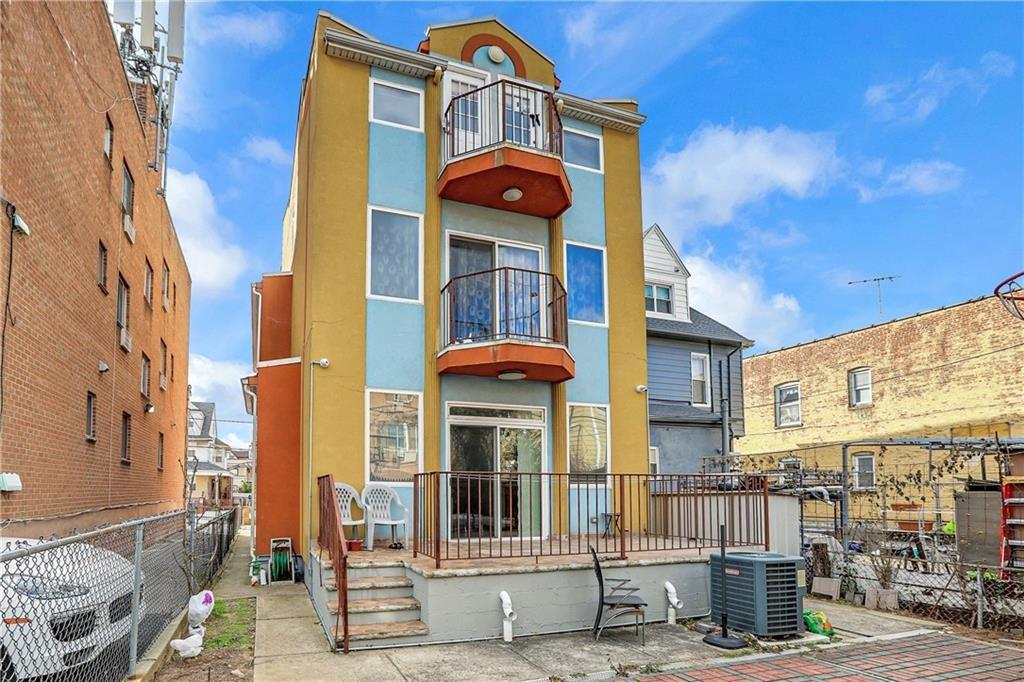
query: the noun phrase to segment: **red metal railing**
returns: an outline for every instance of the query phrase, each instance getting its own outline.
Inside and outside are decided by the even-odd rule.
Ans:
[[[512,338],[528,341],[567,344],[568,327],[566,290],[554,274],[512,267],[501,267],[495,269],[453,277],[441,290],[442,324],[442,347],[460,343],[481,342]]]
[[[500,80],[494,83],[456,95],[451,99],[444,113],[445,160],[502,143],[508,143],[533,150],[562,156],[562,126],[552,93],[539,88],[506,80]]]
[[[319,525],[318,542],[321,548],[327,550],[333,566],[337,591],[337,612],[334,633],[335,641],[334,648],[337,649],[338,636],[341,635],[343,650],[347,653],[349,649],[349,626],[347,580],[347,567],[348,551],[338,503],[333,475],[318,476],[319,502]]]
[[[413,552],[433,558],[438,568],[444,560],[487,559],[582,555],[591,547],[626,559],[629,553],[719,547],[719,524],[725,524],[727,545],[769,547],[768,479],[763,475],[735,474],[593,474],[442,471],[414,475]]]

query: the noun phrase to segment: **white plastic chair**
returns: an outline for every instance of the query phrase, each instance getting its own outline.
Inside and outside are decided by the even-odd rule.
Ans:
[[[358,492],[352,487],[344,483],[335,483],[336,495],[340,510],[343,527],[356,526],[365,526],[366,511]],[[363,510],[364,519],[354,519],[352,515],[352,506],[353,502],[358,508]]]
[[[368,549],[373,550],[374,530],[376,525],[387,525],[391,527],[392,545],[395,541],[395,526],[402,525],[404,529],[404,546],[408,548],[409,514],[395,490],[390,486],[379,484],[369,484],[364,487],[362,495],[362,504],[365,511]],[[391,513],[393,503],[399,510],[400,518],[392,518]]]

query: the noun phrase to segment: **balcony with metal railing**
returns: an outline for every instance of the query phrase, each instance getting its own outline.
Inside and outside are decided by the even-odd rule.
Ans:
[[[542,89],[507,80],[500,81],[453,96],[444,113],[442,149],[443,169],[438,181],[438,194],[447,199],[547,218],[557,217],[571,206],[571,188],[562,161],[562,126],[553,94]]]
[[[510,267],[500,268],[453,277],[441,290],[441,352],[438,358],[438,372],[491,377],[507,380],[523,379],[558,383],[573,378],[575,369],[574,361],[568,350],[567,302],[565,289],[555,274]]]

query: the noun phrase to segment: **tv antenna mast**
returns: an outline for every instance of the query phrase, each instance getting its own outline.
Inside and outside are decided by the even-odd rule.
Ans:
[[[879,321],[884,321],[883,298],[881,284],[885,281],[893,281],[900,276],[879,276],[879,277],[863,279],[848,282],[848,285],[867,284],[875,284],[877,291],[879,314]]]

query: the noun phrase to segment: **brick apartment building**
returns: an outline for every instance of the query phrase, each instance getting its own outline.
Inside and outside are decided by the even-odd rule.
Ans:
[[[1024,326],[1005,311],[996,296],[988,296],[743,359],[746,433],[737,443],[743,468],[762,470],[794,468],[840,470],[842,442],[903,438],[1020,438],[1024,433]],[[849,454],[853,491],[866,498],[886,478],[904,480],[928,475],[930,461],[935,467],[938,488],[915,484],[909,497],[931,508],[933,496],[940,510],[952,505],[952,491],[967,476],[996,479],[996,465],[989,459],[985,469],[979,456],[965,462],[965,467],[949,473],[942,465],[948,455],[913,446],[883,447],[854,447]],[[871,500],[858,501],[855,494],[850,516],[868,515]]]
[[[158,126],[149,119],[156,106],[152,86],[128,79],[104,2],[72,3],[0,2],[0,194],[6,202],[0,250],[0,305],[10,305],[3,342],[2,413],[0,424],[0,471],[18,474],[22,490],[0,493],[0,522],[13,524],[4,531],[7,536],[29,536],[80,529],[181,507],[187,419],[190,276],[165,203],[160,193],[161,173],[147,166],[156,159]],[[29,225],[29,235],[12,231],[11,208]]]

